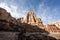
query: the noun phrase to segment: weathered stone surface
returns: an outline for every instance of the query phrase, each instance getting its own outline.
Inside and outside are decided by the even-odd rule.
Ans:
[[[24,23],[24,18],[22,17],[16,20],[19,22]]]
[[[5,9],[1,8],[0,9],[0,19],[3,20],[9,21],[10,19],[9,20],[10,15]]]
[[[26,30],[30,29],[30,32],[31,30],[35,29],[36,32],[36,28],[34,27],[40,28],[45,30],[49,32],[60,32],[60,28],[59,28],[60,23],[55,23],[50,25],[48,24],[48,25],[45,25],[45,27],[42,22],[41,19],[39,18],[34,14],[34,12],[31,11],[30,12],[29,11],[25,19],[22,17],[16,20],[15,18],[12,17],[10,14],[10,13],[8,13],[5,9],[2,8],[0,8],[0,29],[14,30],[15,29],[19,30],[20,28],[19,27],[21,26],[22,27],[25,28]],[[17,25],[19,25],[17,26]],[[20,26],[18,27],[18,26]],[[31,28],[31,29],[30,28]],[[37,30],[38,30],[38,29]]]
[[[11,16],[10,13],[8,13],[5,9],[1,8],[0,9],[0,20],[4,20],[8,22],[15,23],[16,23],[16,19]]]
[[[56,25],[46,25],[45,28],[45,30],[49,32],[53,32],[60,33],[60,28],[56,27]]]
[[[19,32],[0,32],[0,40],[18,40],[18,36]]]
[[[27,37],[24,39],[29,40],[57,40],[55,38],[48,36],[42,34],[38,32],[33,32],[35,33],[27,33],[23,36]],[[27,35],[26,36],[26,34],[27,34]]]
[[[19,18],[19,21],[22,23],[26,23],[32,25],[38,25],[43,26],[43,24],[40,18],[37,18],[35,14],[33,14],[35,13],[31,11],[29,12],[28,13],[25,19],[23,18]]]
[[[37,32],[33,33],[29,33],[31,32],[25,33],[20,34],[20,32],[0,32],[0,40],[57,40],[55,38],[44,35],[40,33],[35,33]],[[27,35],[26,36],[26,34],[27,34]]]
[[[36,40],[40,40],[41,39],[41,40],[44,40],[44,38],[46,38],[46,40],[47,40],[47,37],[50,32],[56,32],[57,33],[60,32],[60,28],[59,27],[60,24],[58,24],[56,23],[56,24],[51,24],[51,25],[48,24],[48,25],[43,25],[42,20],[35,15],[34,12],[31,11],[29,12],[28,13],[25,19],[23,17],[16,20],[15,18],[12,17],[9,12],[9,13],[4,9],[3,8],[0,8],[0,31],[14,31],[15,32],[15,31],[19,31],[21,33],[20,36],[21,36],[21,34],[23,35],[25,33],[25,35],[26,35],[26,32],[29,32],[28,34],[31,32],[31,33],[33,33],[33,32],[47,33],[47,35],[45,36],[41,34],[42,35],[38,34],[37,36],[36,34],[32,34],[28,36],[23,36],[23,39],[24,37],[28,40],[28,37],[29,39],[34,40],[36,39]],[[4,38],[6,35],[3,37],[2,40],[6,39]],[[7,40],[10,40],[8,39],[9,37],[7,38]],[[40,37],[40,36],[43,36],[43,37]],[[11,39],[11,40],[14,40],[14,39]],[[50,38],[49,36],[48,38]],[[8,35],[8,32],[7,35]],[[39,38],[41,38],[39,39]],[[57,24],[57,25],[56,25]],[[57,26],[58,25],[58,26]],[[13,33],[12,33],[13,34]],[[9,34],[10,35],[10,34]],[[36,36],[35,35],[36,35]],[[39,36],[40,35],[40,36]],[[4,39],[3,38],[4,38]],[[54,38],[53,39],[54,39]],[[50,39],[49,39],[50,40]]]
[[[35,26],[36,24],[36,26],[49,32],[60,32],[59,23],[52,24],[50,25],[51,24],[45,25],[43,25],[42,20],[35,15],[34,12],[30,11],[30,13],[29,11],[25,19],[23,18],[21,18],[17,21],[21,21],[19,22],[28,24],[33,25]],[[27,27],[29,28],[28,25]],[[23,26],[25,26],[24,24]]]
[[[56,27],[60,28],[60,22],[55,22],[51,24],[56,25]]]
[[[17,23],[16,19],[11,16],[10,13],[8,13],[5,9],[1,8],[0,9],[0,29],[2,30],[3,29],[8,31],[9,30],[15,30],[12,28],[16,27],[13,25],[17,25]]]

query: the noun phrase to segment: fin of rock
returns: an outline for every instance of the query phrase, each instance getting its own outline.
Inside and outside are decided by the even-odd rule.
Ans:
[[[43,24],[40,18],[37,18],[37,17],[33,11],[29,11],[31,12],[28,12],[26,17],[25,20],[22,16],[22,18],[19,18],[19,21],[22,23],[26,23],[32,25],[38,25],[42,26]]]

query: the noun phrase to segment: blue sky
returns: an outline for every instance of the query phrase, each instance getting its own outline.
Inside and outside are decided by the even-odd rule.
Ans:
[[[41,18],[44,24],[48,24],[52,22],[56,22],[54,21],[58,22],[59,21],[60,23],[60,0],[0,0],[0,7],[4,8],[5,9],[9,12],[10,12],[11,15],[16,18],[25,17],[28,11],[33,10],[37,16],[37,17]]]

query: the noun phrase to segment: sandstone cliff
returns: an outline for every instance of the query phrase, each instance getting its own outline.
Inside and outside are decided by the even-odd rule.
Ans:
[[[58,27],[60,27],[59,23],[50,24],[44,25],[40,17],[39,19],[35,14],[34,12],[30,11],[29,13],[28,11],[26,18],[24,19],[23,17],[18,19],[19,22],[29,24],[33,26],[35,26],[35,25],[39,28],[43,29],[49,32],[58,32],[56,33],[60,32],[60,28]]]
[[[14,28],[16,24],[17,26],[17,22],[16,19],[11,16],[10,13],[8,13],[5,9],[1,8],[0,9],[0,29],[7,30],[5,31],[11,30],[12,32],[13,28],[13,26]]]
[[[16,19],[11,16],[10,13],[9,13],[4,9],[3,8],[0,8],[0,31],[10,31],[11,32],[12,31],[20,32],[19,37],[22,35],[25,34],[24,36],[27,40],[32,39],[33,40],[34,39],[35,40],[36,39],[36,40],[39,39],[40,40],[41,39],[41,40],[44,40],[44,39],[46,40],[50,40],[51,39],[51,40],[54,40],[55,38],[51,38],[51,37],[47,36],[50,32],[54,32],[55,33],[55,32],[57,33],[60,32],[60,29],[59,26],[60,24],[55,23],[55,24],[48,24],[48,25],[44,25],[41,19],[41,18],[39,18],[35,15],[35,13],[31,11],[27,13],[27,15],[26,18],[24,19],[24,17],[21,17],[22,18]],[[44,35],[40,33],[47,33],[47,35]],[[28,33],[29,35],[28,36],[26,35]],[[39,32],[37,33],[37,32]],[[32,33],[30,34],[30,33]],[[30,38],[28,39],[28,38]],[[57,24],[57,25],[56,24]],[[57,26],[58,25],[58,26]],[[12,33],[13,34],[13,33]],[[32,37],[32,38],[31,38]],[[45,39],[46,38],[46,39]]]
[[[27,21],[25,21],[23,18],[20,18],[16,20],[15,18],[12,17],[10,14],[10,13],[7,12],[5,9],[2,8],[0,8],[0,30],[4,30],[4,31],[6,30],[6,31],[20,31],[20,30],[25,30],[30,32],[37,32],[37,31],[41,31],[36,25],[38,23],[38,21],[40,21],[40,20],[35,19],[34,13],[32,13],[30,17],[32,17],[32,23],[31,23],[31,19],[30,20],[27,18]],[[36,26],[29,25],[32,24]],[[30,15],[30,13],[28,13]],[[37,22],[35,22],[35,21],[37,21]],[[34,21],[34,20],[36,20]],[[28,16],[28,15],[27,16]],[[34,22],[33,21],[34,21]],[[36,23],[36,24],[35,23]],[[42,23],[41,23],[42,24]]]

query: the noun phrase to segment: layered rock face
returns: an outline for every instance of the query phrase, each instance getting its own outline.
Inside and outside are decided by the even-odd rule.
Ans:
[[[8,13],[5,9],[1,8],[0,9],[0,29],[4,29],[2,28],[9,30],[14,30],[15,29],[20,30],[19,28],[20,26],[26,29],[26,30],[30,30],[28,29],[33,30],[34,28],[36,32],[36,29],[39,29],[39,28],[45,30],[49,32],[60,32],[60,28],[58,27],[60,27],[60,23],[59,22],[57,23],[58,22],[51,24],[45,25],[43,24],[41,19],[37,17],[33,11],[28,12],[26,18],[25,19],[22,17],[18,19],[17,20],[10,15],[10,13]],[[17,26],[18,26],[18,27],[17,28]],[[13,29],[13,28],[14,28],[14,29]]]
[[[56,25],[56,27],[60,28],[60,22],[55,22],[50,24]]]
[[[8,13],[5,9],[1,8],[0,9],[0,29],[12,30],[13,30],[12,27],[14,24],[17,25],[16,19],[11,16],[10,13]]]
[[[32,39],[33,40],[34,39],[35,40],[36,39],[36,40],[39,39],[40,40],[41,39],[41,40],[44,40],[44,38],[46,38],[46,40],[50,40],[49,38],[51,37],[47,36],[51,32],[57,33],[60,32],[60,28],[59,27],[60,27],[60,23],[48,24],[48,25],[45,25],[42,23],[42,20],[35,15],[35,13],[33,11],[31,11],[27,13],[27,15],[26,18],[22,17],[18,19],[17,20],[10,15],[10,13],[9,13],[4,9],[3,8],[0,8],[0,32],[1,30],[10,31],[11,32],[11,31],[17,31],[17,32],[20,32],[20,37],[21,35],[25,34],[24,36],[27,40]],[[46,36],[40,33],[47,33],[46,37]],[[28,36],[26,36],[26,32],[28,32],[28,34],[27,34]],[[54,40],[55,38],[52,38],[52,40]],[[39,33],[37,33],[38,31]],[[29,33],[31,33],[30,35]],[[12,33],[12,34],[14,34]],[[30,38],[28,39],[28,38]],[[5,35],[5,34],[4,34]],[[6,34],[7,35],[7,34]],[[29,34],[29,35],[28,34]],[[9,35],[8,36],[9,36]],[[23,36],[22,36],[23,37]],[[32,37],[32,38],[31,38]]]
[[[58,33],[60,33],[60,28],[59,28],[55,25],[49,25],[49,24],[45,26],[45,30],[49,32]]]
[[[32,25],[38,25],[43,26],[43,24],[40,18],[37,18],[33,11],[29,11],[31,12],[28,12],[26,17],[25,20],[22,16],[22,18],[19,18],[19,21],[22,23],[26,23]]]
[[[29,13],[28,11],[26,18],[24,19],[23,17],[19,18],[19,20],[18,21],[22,23],[25,23],[35,26],[35,25],[42,29],[43,29],[49,32],[60,32],[59,24],[58,23],[45,25],[41,22],[43,21],[35,15],[34,12],[30,11]]]
[[[7,22],[16,23],[16,19],[11,16],[10,13],[9,13],[4,9],[0,8],[0,20],[6,20]]]

